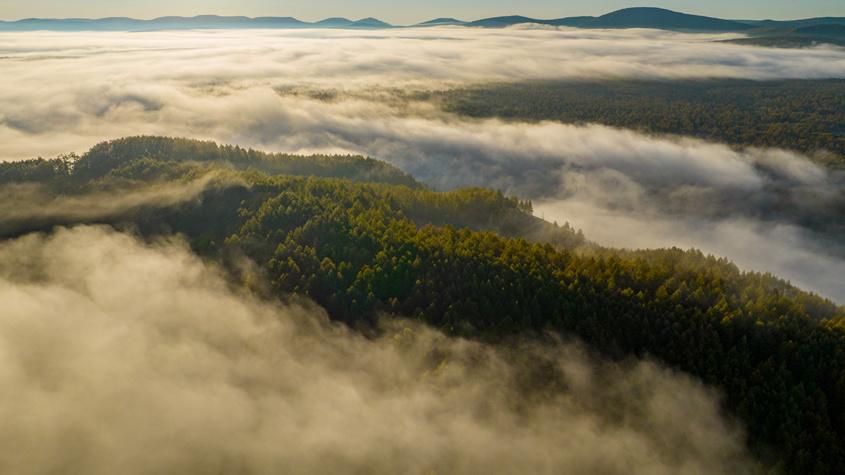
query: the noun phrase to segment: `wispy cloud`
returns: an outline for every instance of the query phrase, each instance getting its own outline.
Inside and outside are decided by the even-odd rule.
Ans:
[[[448,337],[415,324],[401,322],[385,327],[385,336],[371,340],[334,325],[314,305],[280,306],[260,301],[228,287],[220,273],[191,254],[184,243],[173,240],[147,244],[103,228],[79,227],[50,236],[32,235],[0,244],[0,344],[4,351],[0,363],[0,440],[15,442],[0,445],[0,471],[23,474],[65,471],[84,473],[272,473],[285,472],[452,473],[556,473],[663,474],[748,473],[753,467],[743,449],[742,432],[720,416],[718,397],[700,383],[650,362],[608,363],[589,357],[578,345],[522,346],[515,352]]]
[[[62,146],[78,150],[102,138],[140,131],[213,131],[231,120],[242,121],[250,118],[228,115],[233,102],[269,100],[261,96],[275,89],[297,86],[346,90],[428,89],[475,82],[555,78],[617,77],[622,78],[698,78],[725,77],[757,79],[842,77],[845,73],[845,50],[821,48],[798,50],[757,48],[712,42],[721,36],[691,35],[650,30],[599,31],[566,29],[551,31],[523,29],[492,30],[451,28],[359,32],[330,30],[296,31],[210,31],[130,33],[0,33],[0,161],[63,151]]]
[[[154,208],[162,208],[197,199],[203,191],[223,180],[231,184],[231,179],[221,177],[219,173],[211,172],[196,179],[179,183],[167,183],[146,185],[107,191],[100,191],[83,194],[65,194],[57,193],[38,184],[13,184],[0,186],[0,237],[14,235],[39,226],[51,226],[66,223],[92,222],[97,220],[118,217],[122,214],[143,207]]]
[[[845,286],[832,276],[842,273],[844,251],[835,243],[845,203],[843,177],[816,166],[809,158],[785,151],[736,149],[695,140],[653,137],[599,126],[576,127],[553,123],[534,124],[463,119],[443,113],[427,102],[407,99],[409,92],[487,81],[550,78],[624,77],[628,78],[727,77],[758,79],[802,77],[845,77],[845,50],[822,48],[795,50],[758,48],[713,42],[723,36],[690,35],[646,30],[623,31],[436,28],[377,32],[313,31],[166,32],[135,34],[0,34],[0,159],[9,160],[84,150],[101,140],[139,133],[196,137],[286,152],[361,152],[393,163],[441,189],[467,185],[496,187],[545,203],[544,217],[579,225],[600,242],[627,247],[690,245],[737,260],[744,268],[770,271],[844,302]]]

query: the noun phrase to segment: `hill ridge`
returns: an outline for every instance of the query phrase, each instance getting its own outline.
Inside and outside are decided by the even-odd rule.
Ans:
[[[464,21],[449,17],[440,17],[411,26],[463,25],[470,27],[501,28],[527,23],[585,28],[650,28],[670,30],[742,32],[763,28],[796,28],[821,25],[845,25],[845,17],[822,17],[791,20],[737,20],[690,14],[657,7],[630,7],[613,11],[600,16],[576,16],[552,19],[539,19],[515,14]],[[0,31],[27,31],[40,30],[63,31],[139,31],[155,29],[179,29],[202,28],[235,29],[240,28],[317,28],[326,27],[376,29],[398,27],[374,17],[367,17],[355,21],[339,17],[329,17],[322,20],[310,22],[291,17],[260,16],[256,17],[205,14],[193,16],[165,16],[146,20],[126,17],[84,18],[28,18],[10,21],[0,21]]]

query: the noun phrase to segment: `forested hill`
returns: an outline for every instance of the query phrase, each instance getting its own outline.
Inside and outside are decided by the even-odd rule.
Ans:
[[[214,142],[151,136],[138,136],[118,139],[97,144],[81,156],[70,154],[51,159],[40,158],[0,164],[0,186],[17,187],[24,185],[38,185],[37,193],[30,192],[29,197],[37,197],[42,205],[66,195],[76,197],[103,192],[137,192],[153,185],[158,189],[170,182],[180,186],[204,176],[216,176],[214,193],[221,189],[236,193],[243,184],[273,176],[336,178],[351,182],[394,185],[406,195],[425,192],[423,186],[412,177],[393,166],[375,159],[351,155],[313,155],[271,154],[229,145],[219,145]],[[478,230],[491,230],[507,236],[527,237],[558,245],[577,246],[585,243],[583,236],[565,224],[561,226],[551,224],[524,212],[532,204],[493,191],[481,189],[466,189],[446,194],[426,193],[439,203],[434,209],[415,208],[413,213],[421,223],[462,226]],[[84,215],[87,222],[112,221],[123,217],[122,213],[75,213],[69,218],[61,213],[39,213],[37,217],[15,214],[0,218],[0,238],[74,222]],[[19,199],[22,192],[18,188],[9,195]]]
[[[212,142],[158,137],[132,137],[100,143],[82,156],[75,164],[72,178],[83,181],[99,177],[141,158],[162,161],[212,163],[218,165],[227,165],[240,170],[251,169],[269,174],[308,175],[349,179],[355,181],[368,181],[417,187],[421,186],[413,177],[384,162],[359,156],[317,155],[307,156],[284,154],[269,154],[250,149],[244,149],[237,146],[221,145]]]
[[[555,120],[567,123],[597,123],[652,133],[684,135],[741,146],[775,147],[813,153],[825,150],[834,153],[828,160],[839,167],[845,167],[845,79],[760,81],[725,79],[684,80],[669,82],[657,80],[583,80],[490,84],[446,91],[434,95],[434,99],[447,111],[474,117],[495,117],[524,120]]]
[[[98,222],[148,235],[182,233],[198,254],[227,263],[229,256],[247,256],[258,264],[258,272],[232,265],[232,276],[277,299],[295,294],[308,296],[326,308],[331,317],[355,327],[369,327],[382,314],[416,318],[452,334],[496,342],[517,335],[530,338],[550,331],[578,337],[597,351],[614,358],[649,356],[722,390],[727,411],[741,419],[748,429],[748,444],[764,465],[792,473],[837,473],[845,461],[845,309],[769,275],[742,272],[727,260],[675,249],[620,253],[587,245],[577,231],[536,220],[528,202],[485,189],[432,192],[386,164],[358,157],[299,157],[265,154],[203,142],[144,137],[100,144],[82,157],[0,164],[0,191],[16,209],[27,209],[33,187],[57,206],[65,200],[81,205],[88,199],[171,185],[184,188],[212,172],[216,177],[198,195],[168,202],[140,201],[131,207],[95,214],[42,215],[32,228],[45,229],[52,223]],[[18,215],[18,230],[27,228]],[[9,226],[3,215],[0,227]]]
[[[732,39],[727,41],[739,44],[751,44],[763,46],[792,48],[793,47],[807,47],[823,45],[830,45],[845,46],[845,24],[839,23],[832,24],[813,24],[806,26],[794,28],[766,28],[757,30],[755,34],[742,38]]]

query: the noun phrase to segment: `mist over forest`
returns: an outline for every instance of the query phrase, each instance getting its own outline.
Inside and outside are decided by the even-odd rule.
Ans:
[[[775,48],[737,42],[742,32],[695,33],[649,29],[583,29],[523,23],[495,29],[448,26],[391,29],[215,30],[124,32],[0,32],[0,309],[0,441],[0,471],[12,473],[643,473],[835,473],[845,462],[845,233],[845,48],[824,44],[801,48]]]

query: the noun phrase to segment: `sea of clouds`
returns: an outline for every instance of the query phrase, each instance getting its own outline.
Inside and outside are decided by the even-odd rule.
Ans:
[[[745,452],[743,431],[720,413],[718,395],[692,379],[647,361],[603,362],[573,343],[501,348],[455,339],[408,322],[386,323],[383,337],[368,339],[330,323],[314,304],[284,305],[261,301],[229,285],[217,269],[193,256],[177,238],[151,243],[101,227],[79,227],[0,242],[0,471],[14,473],[63,471],[87,473],[293,472],[472,473],[644,473],[741,473],[754,469]],[[130,135],[149,134],[203,138],[273,151],[361,153],[391,162],[438,190],[474,185],[498,188],[534,200],[536,215],[581,227],[595,242],[620,247],[693,246],[734,260],[743,268],[771,272],[845,303],[845,254],[816,223],[837,220],[843,208],[843,177],[798,154],[779,150],[739,150],[698,140],[649,136],[609,127],[467,119],[448,114],[413,93],[493,81],[608,78],[845,78],[845,50],[821,47],[801,50],[770,49],[721,43],[728,35],[692,35],[645,30],[601,31],[524,27],[500,30],[445,28],[374,31],[199,31],[128,33],[0,33],[0,161],[84,151],[99,141]],[[0,189],[4,221],[71,216],[98,217],[140,204],[170,204],[194,196],[208,184],[206,179],[175,188],[143,190],[101,200],[57,201],[34,187]]]
[[[840,48],[772,49],[719,42],[729,35],[696,35],[646,30],[606,31],[526,27],[498,30],[446,28],[363,31],[330,30],[149,32],[145,33],[0,33],[0,161],[84,151],[99,141],[128,135],[147,134],[197,137],[276,151],[362,153],[393,163],[431,185],[443,189],[469,185],[494,187],[534,200],[542,217],[576,225],[601,244],[623,247],[692,246],[732,259],[745,269],[774,272],[803,287],[845,303],[845,252],[837,243],[835,224],[844,208],[843,178],[799,154],[774,150],[734,150],[722,145],[680,138],[653,137],[607,127],[465,119],[441,112],[434,104],[412,98],[413,93],[486,82],[539,79],[638,78],[743,78],[752,79],[845,77],[845,50]]]
[[[751,47],[718,42],[728,36],[691,35],[650,30],[504,29],[433,28],[372,31],[325,30],[201,31],[126,33],[0,33],[0,161],[84,149],[99,140],[133,132],[205,134],[221,139],[240,139],[250,145],[274,145],[259,129],[240,138],[244,125],[261,126],[262,115],[278,109],[294,117],[299,112],[275,96],[276,91],[297,86],[329,88],[345,91],[435,89],[476,82],[574,78],[742,78],[757,79],[842,77],[845,72],[845,50],[822,47],[798,50]]]

